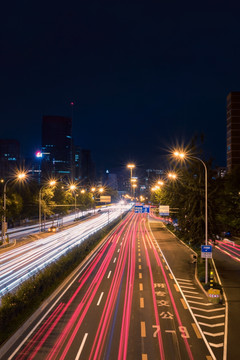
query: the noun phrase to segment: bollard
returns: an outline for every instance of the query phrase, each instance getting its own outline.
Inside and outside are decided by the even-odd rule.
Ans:
[[[219,304],[220,300],[220,290],[218,289],[214,289],[212,288],[208,290],[208,294],[210,301],[214,304]]]

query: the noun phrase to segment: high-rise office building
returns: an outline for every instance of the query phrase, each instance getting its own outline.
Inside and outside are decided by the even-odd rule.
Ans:
[[[227,170],[230,171],[235,167],[240,165],[240,92],[230,92],[227,97]]]
[[[65,178],[72,179],[73,173],[73,167],[72,144],[72,119],[68,117],[58,116],[43,116],[42,123],[42,177],[52,177]]]
[[[11,176],[16,169],[20,167],[20,145],[18,141],[14,139],[0,139],[0,176],[1,178],[5,178]]]

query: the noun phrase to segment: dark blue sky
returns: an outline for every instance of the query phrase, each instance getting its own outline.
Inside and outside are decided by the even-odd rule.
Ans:
[[[89,0],[36,2],[31,0],[7,2],[1,10],[0,60],[1,86],[0,102],[1,138],[16,138],[20,140],[25,154],[39,148],[41,143],[41,120],[43,114],[71,115],[70,100],[75,102],[73,121],[74,142],[83,147],[92,149],[97,165],[108,167],[121,166],[131,159],[145,166],[161,167],[161,155],[176,141],[188,143],[195,134],[205,133],[204,154],[206,158],[213,157],[218,165],[225,165],[226,151],[226,97],[229,91],[240,91],[240,5],[235,1],[204,1],[200,3],[184,1],[122,0],[98,1]]]

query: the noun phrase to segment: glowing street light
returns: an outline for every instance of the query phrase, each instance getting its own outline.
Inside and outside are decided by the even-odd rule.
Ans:
[[[130,183],[131,185],[132,177],[132,172],[135,167],[135,164],[129,163],[127,166],[128,169],[130,169]]]
[[[99,193],[103,193],[104,192],[104,188],[102,187],[100,188],[99,189]]]
[[[168,176],[170,179],[175,179],[173,180],[177,179],[177,174],[173,173],[169,173]]]
[[[4,189],[3,194],[4,194],[3,199],[3,213],[2,230],[2,235],[3,243],[5,243],[5,239],[7,230],[6,215],[6,202],[7,198],[6,194],[7,190],[7,185],[9,182],[15,180],[10,178],[11,179],[8,179],[4,185]],[[26,178],[26,173],[22,172],[21,172],[16,175],[15,179],[18,180],[22,181],[23,180]]]
[[[178,151],[174,151],[173,154],[175,157],[180,159],[181,160],[188,159],[192,159],[200,161],[204,167],[205,177],[205,245],[208,245],[208,213],[207,204],[208,200],[207,187],[207,169],[206,165],[203,160],[197,157],[189,155],[183,152]],[[209,282],[208,281],[208,260],[209,259],[205,258],[205,283]]]
[[[92,192],[95,192],[96,190],[95,186],[94,188],[93,186],[91,189]]]

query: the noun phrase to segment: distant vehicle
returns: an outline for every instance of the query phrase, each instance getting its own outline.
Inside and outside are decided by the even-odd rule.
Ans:
[[[52,227],[48,228],[48,232],[55,232],[59,229],[55,226],[50,226]]]
[[[99,212],[97,213],[101,212],[101,210],[100,208],[97,212]]]

